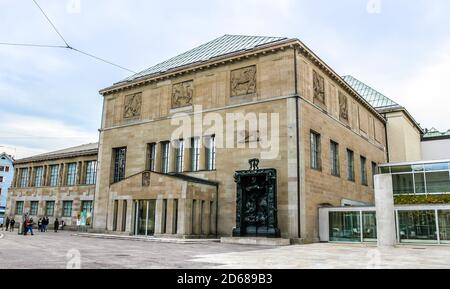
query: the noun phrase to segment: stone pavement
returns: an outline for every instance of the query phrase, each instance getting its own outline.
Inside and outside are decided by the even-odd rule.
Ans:
[[[14,233],[0,232],[0,252],[0,269],[9,268],[65,268],[69,265],[73,266],[77,256],[81,262],[81,268],[172,268],[176,269],[229,268],[261,269],[268,268],[399,268],[445,268],[450,269],[450,247],[441,247],[401,246],[395,249],[379,250],[372,246],[357,244],[318,244],[281,247],[274,247],[226,244],[212,242],[192,243],[178,243],[140,242],[135,240],[117,239],[91,238],[75,236],[71,232],[47,233],[38,233],[34,236],[21,236]]]

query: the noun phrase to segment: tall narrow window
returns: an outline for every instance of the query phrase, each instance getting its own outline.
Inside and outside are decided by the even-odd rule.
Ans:
[[[207,170],[212,171],[216,169],[216,142],[215,135],[213,135],[207,138],[206,157],[206,166]]]
[[[196,137],[191,139],[191,171],[195,172],[199,171],[199,167],[200,151],[200,138]]]
[[[176,166],[175,171],[178,173],[182,173],[184,170],[184,142],[183,140],[180,140],[176,141],[176,149],[175,147],[176,153]]]
[[[63,204],[63,217],[72,217],[72,206],[73,202],[71,201],[64,201]]]
[[[340,176],[340,171],[339,152],[339,144],[333,141],[331,141],[330,144],[330,150],[331,170],[331,174],[334,176]]]
[[[361,156],[360,158],[361,170],[361,184],[364,185],[368,185],[367,172],[367,162],[365,157]]]
[[[377,174],[378,166],[375,162],[372,162],[372,179],[373,187],[375,187],[375,175]]]
[[[31,201],[30,206],[30,215],[32,216],[36,216],[38,215],[38,211],[39,203],[38,201]]]
[[[152,172],[155,171],[156,157],[156,143],[150,143],[152,144],[148,144],[148,150],[147,154],[148,158],[147,169]]]
[[[54,215],[55,202],[53,201],[47,201],[46,204],[46,216],[49,217],[53,217]]]
[[[311,141],[310,147],[311,145],[310,149],[311,157],[310,155],[311,161],[311,168],[317,170],[321,170],[321,151],[320,146],[321,148],[320,134],[311,131],[310,136],[310,143]]]
[[[161,143],[161,172],[167,174],[169,171],[169,156],[170,146],[170,142],[165,142]]]
[[[125,180],[126,164],[126,158],[127,148],[117,148],[115,149],[114,150],[114,183],[121,182],[124,178]]]
[[[35,173],[34,186],[37,187],[42,187],[43,183],[43,167],[38,167],[35,169]]]
[[[347,176],[349,181],[355,181],[354,161],[354,152],[350,150],[347,150]]]
[[[28,172],[29,172],[28,168],[22,168],[24,169],[20,169],[20,187],[23,188],[28,187],[29,177]]]
[[[50,167],[50,185],[51,187],[55,187],[59,185],[59,170],[60,166],[58,165],[53,165],[51,166]]]
[[[16,204],[16,215],[21,215],[23,214],[24,202],[22,201],[17,201]]]
[[[76,183],[77,167],[77,163],[71,163],[67,165],[66,186],[74,186]]]
[[[85,184],[88,185],[92,185],[96,184],[96,178],[97,166],[97,162],[95,161],[89,161],[86,163],[86,167]]]

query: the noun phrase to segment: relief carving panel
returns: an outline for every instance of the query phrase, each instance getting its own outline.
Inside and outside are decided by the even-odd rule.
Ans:
[[[325,104],[325,84],[324,77],[323,77],[320,75],[314,70],[313,71],[313,82],[314,98],[314,102],[316,102],[316,101],[322,104]]]
[[[348,122],[349,118],[348,101],[347,96],[340,92],[339,93],[339,111],[340,119]]]
[[[174,84],[172,90],[172,109],[189,106],[191,106],[193,103],[194,87],[192,79],[191,81],[181,82],[183,83]]]
[[[128,95],[125,97],[123,118],[126,119],[136,118],[140,117],[141,113],[142,105],[142,96],[141,92],[136,94]]]
[[[256,66],[250,66],[244,68],[238,69],[231,72],[231,96],[238,96],[243,95],[252,94],[256,93]]]

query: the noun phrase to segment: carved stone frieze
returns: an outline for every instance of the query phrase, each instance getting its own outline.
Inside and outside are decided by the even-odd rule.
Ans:
[[[251,94],[256,93],[256,66],[251,66],[239,69],[238,69],[231,72],[231,96],[237,96]]]

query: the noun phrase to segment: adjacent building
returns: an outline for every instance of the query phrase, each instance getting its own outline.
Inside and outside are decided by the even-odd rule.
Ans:
[[[363,97],[381,114],[386,118],[386,135],[388,150],[388,162],[410,162],[419,161],[428,158],[423,158],[421,140],[424,133],[423,129],[406,109],[388,97],[378,91],[352,76],[344,76],[343,79]]]
[[[56,217],[70,228],[75,228],[79,225],[90,225],[93,211],[96,179],[97,165],[98,144],[94,143],[61,150],[15,161],[14,166],[14,177],[11,189],[8,196],[6,215],[21,221],[23,214],[28,214],[36,220],[47,215],[51,225]]]
[[[423,160],[435,160],[450,159],[450,129],[446,132],[440,132],[434,128],[431,129],[426,131],[426,132],[423,136],[421,145],[422,147],[422,154]]]
[[[8,191],[11,185],[13,178],[14,171],[13,164],[13,157],[5,153],[1,153],[0,156],[0,224],[4,224],[6,205]]]
[[[212,235],[230,236],[236,224],[237,205],[235,172],[248,169],[248,159],[260,158],[260,167],[277,169],[277,204],[278,224],[282,237],[307,242],[319,241],[318,209],[324,206],[359,205],[372,204],[374,200],[373,176],[377,170],[377,165],[387,161],[386,120],[377,110],[312,51],[297,39],[284,38],[225,35],[150,68],[100,91],[104,100],[98,159],[99,169],[97,178],[93,226],[94,230],[128,234],[188,237],[199,237]],[[187,136],[174,136],[177,125],[186,120],[197,119]],[[228,117],[239,115],[245,119],[245,128],[241,132]],[[420,138],[420,131],[411,118],[401,110],[402,118]],[[14,188],[14,194],[33,194],[36,188]],[[272,117],[266,122],[258,121],[260,115]],[[269,149],[275,147],[277,153],[267,155]],[[231,132],[232,139],[223,136],[225,131]],[[28,162],[16,170],[31,166]],[[64,195],[71,189],[63,187]],[[216,124],[224,119],[223,126]],[[25,177],[31,171],[23,171]],[[264,128],[270,133],[264,135]]]

